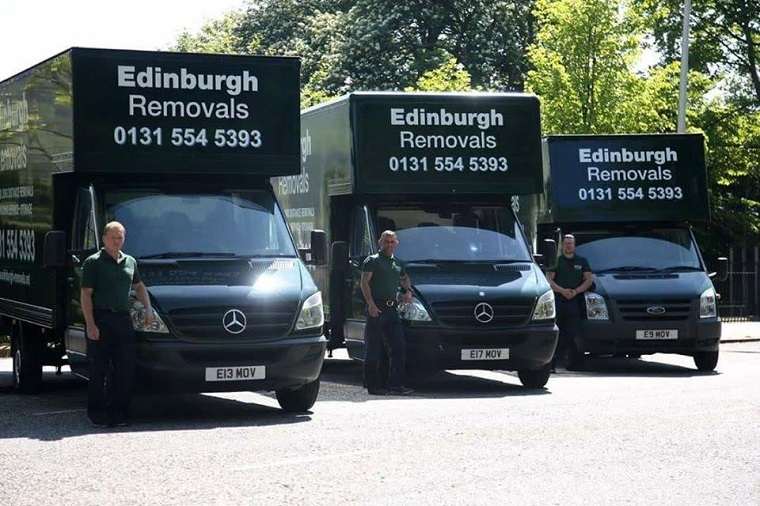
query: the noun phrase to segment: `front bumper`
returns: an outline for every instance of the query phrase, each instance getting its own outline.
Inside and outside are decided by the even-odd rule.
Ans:
[[[327,341],[323,335],[259,343],[232,344],[224,343],[197,343],[182,341],[150,341],[138,339],[137,345],[136,382],[139,389],[186,392],[269,391],[300,386],[315,380],[319,377],[324,357]],[[260,380],[206,381],[206,367],[228,367],[237,368],[245,366],[265,366],[265,378]]]
[[[595,354],[629,353],[634,354],[672,353],[676,354],[691,355],[697,352],[718,350],[721,333],[721,321],[717,318],[707,318],[698,320],[643,322],[583,320],[576,341],[579,351]],[[636,337],[637,330],[677,330],[679,338],[670,340],[643,340]]]
[[[486,330],[474,329],[451,329],[428,326],[405,326],[405,335],[407,346],[407,370],[424,369],[464,369],[509,370],[537,369],[551,362],[557,343],[557,326],[552,324],[532,325],[509,329]],[[462,360],[462,350],[493,349],[504,349],[509,348],[509,358],[505,360]]]

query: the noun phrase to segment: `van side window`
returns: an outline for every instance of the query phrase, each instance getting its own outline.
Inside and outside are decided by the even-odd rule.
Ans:
[[[352,226],[350,242],[350,250],[349,255],[354,258],[358,257],[363,258],[373,253],[373,243],[368,225],[368,216],[366,208],[362,207],[358,207],[353,210],[352,217]]]
[[[71,237],[71,248],[74,250],[90,250],[99,248],[96,227],[93,216],[93,206],[91,194],[89,190],[85,188],[78,189],[76,209]]]

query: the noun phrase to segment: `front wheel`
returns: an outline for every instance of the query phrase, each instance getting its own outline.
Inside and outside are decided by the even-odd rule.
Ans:
[[[696,366],[699,371],[708,372],[714,370],[717,365],[719,357],[719,352],[717,349],[716,351],[702,352],[698,352],[694,354],[693,358]]]
[[[299,413],[308,411],[315,403],[319,392],[320,384],[320,379],[318,378],[314,381],[303,385],[294,389],[284,389],[276,390],[276,395],[278,402],[283,410],[289,412],[294,412]]]
[[[525,369],[516,371],[520,380],[524,387],[535,389],[544,387],[548,381],[551,374],[551,362],[537,369]]]
[[[19,323],[12,332],[13,368],[13,385],[15,390],[21,393],[37,393],[40,389],[42,378],[42,347],[38,336],[33,332],[24,332],[24,327]]]

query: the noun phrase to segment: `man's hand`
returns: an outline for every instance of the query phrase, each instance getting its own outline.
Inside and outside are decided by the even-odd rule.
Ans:
[[[378,317],[381,311],[378,308],[374,303],[372,303],[368,305],[368,309],[370,316],[374,318]]]
[[[565,298],[569,300],[573,298],[576,294],[576,291],[573,289],[569,289],[563,288],[561,293]]]
[[[149,307],[144,310],[145,316],[145,322],[147,326],[151,326],[153,324],[154,318],[154,312],[152,308],[153,307]]]
[[[100,340],[99,339],[99,328],[94,324],[90,325],[86,325],[86,337],[91,340],[96,341]]]
[[[413,297],[412,292],[409,290],[407,290],[403,295],[403,302],[407,304],[408,304],[412,303]]]

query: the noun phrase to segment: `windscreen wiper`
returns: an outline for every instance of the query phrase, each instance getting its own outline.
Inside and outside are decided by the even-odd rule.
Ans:
[[[215,253],[209,252],[171,252],[165,252],[148,255],[137,256],[137,259],[162,259],[185,258],[215,257],[233,258],[237,256],[235,253],[225,253],[219,252]]]
[[[597,274],[612,272],[625,272],[644,271],[648,272],[657,271],[657,269],[652,267],[636,266],[621,266],[617,267],[613,267],[597,271],[593,271]]]
[[[658,269],[658,272],[665,272],[682,271],[680,270],[687,271],[703,271],[702,268],[691,265],[682,265],[678,266],[671,266],[663,268]]]

